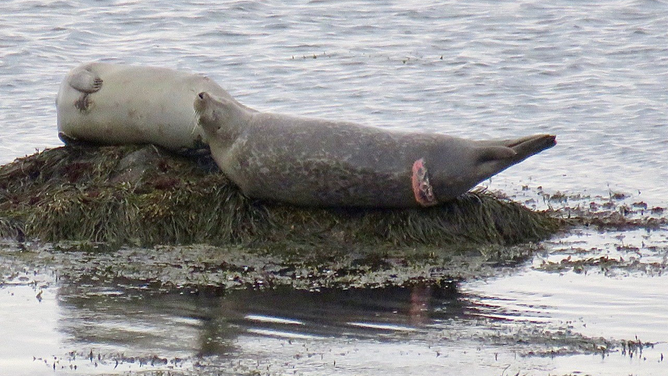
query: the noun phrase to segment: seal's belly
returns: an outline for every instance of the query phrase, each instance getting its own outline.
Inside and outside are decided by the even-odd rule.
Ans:
[[[350,156],[338,157],[324,152],[314,153],[284,152],[290,149],[266,149],[238,150],[233,155],[245,156],[228,162],[231,166],[231,177],[247,196],[309,206],[328,206],[407,207],[415,205],[411,185],[411,167],[408,163],[406,168],[397,169],[392,167],[395,163],[386,163],[386,168],[379,167],[383,161],[361,160]]]

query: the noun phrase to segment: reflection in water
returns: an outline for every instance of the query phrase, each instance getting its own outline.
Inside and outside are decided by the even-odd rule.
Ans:
[[[3,369],[16,359],[15,371],[28,364],[45,372],[66,372],[117,374],[136,371],[163,371],[216,373],[265,374],[269,366],[275,375],[300,371],[311,374],[383,374],[432,374],[446,371],[475,370],[476,374],[499,375],[510,365],[511,375],[523,370],[554,370],[559,363],[559,373],[571,372],[568,362],[543,355],[596,353],[610,370],[622,363],[631,373],[638,364],[628,363],[629,357],[616,350],[605,353],[611,344],[607,339],[633,340],[636,332],[645,341],[663,340],[667,332],[658,328],[665,320],[665,293],[652,287],[666,278],[638,278],[632,286],[622,286],[628,279],[611,279],[604,274],[550,273],[551,264],[535,262],[518,267],[500,268],[496,277],[462,282],[445,282],[441,285],[415,284],[409,287],[306,291],[285,287],[263,290],[233,290],[195,285],[179,288],[149,280],[116,277],[100,278],[100,273],[83,270],[76,274],[54,273],[49,269],[24,269],[21,251],[0,254],[2,266],[18,262],[20,273],[7,277],[0,291],[0,309],[10,311],[12,320],[23,324],[35,320],[51,322],[48,347],[20,346],[2,360]],[[638,240],[653,246],[633,252],[654,263],[665,252],[653,245],[663,244],[664,236],[655,239],[646,234]],[[41,343],[45,331],[17,329],[9,332],[17,343]],[[651,359],[653,363],[642,363],[643,371],[662,365],[660,356],[665,347],[642,348],[642,359]],[[90,258],[117,257],[117,253],[89,253]],[[642,303],[642,315],[629,309]],[[24,290],[20,299],[8,298],[10,292],[17,295]],[[630,254],[609,255],[629,260]],[[557,250],[545,256],[550,263]],[[31,317],[18,317],[22,312],[31,312]],[[573,252],[571,245],[558,252]]]
[[[318,370],[323,374],[377,374],[378,368],[388,370],[395,366],[405,366],[414,374],[432,374],[443,369],[467,369],[486,370],[480,374],[498,374],[511,365],[518,369],[553,369],[550,357],[530,357],[518,362],[516,354],[537,354],[600,353],[611,344],[602,339],[583,337],[572,330],[572,323],[559,326],[554,317],[557,307],[538,292],[525,296],[502,293],[490,297],[479,288],[483,282],[447,283],[441,286],[418,284],[408,287],[307,291],[282,287],[270,290],[243,290],[227,292],[221,289],[165,289],[160,286],[125,279],[101,284],[91,280],[74,284],[62,279],[58,290],[59,318],[58,329],[64,336],[64,348],[77,354],[88,368],[114,370],[121,364],[128,370],[185,370],[194,367],[210,371],[232,366],[241,367],[237,373],[266,371],[266,367],[281,367],[275,373]],[[603,354],[611,367],[625,359]],[[659,359],[661,350],[646,349],[644,355]],[[520,283],[513,290],[532,290]],[[562,361],[561,369],[568,369],[568,363]],[[538,291],[546,287],[537,285],[531,288]]]
[[[235,339],[242,334],[251,334],[287,338],[325,338],[330,337],[395,339],[395,334],[408,331],[425,330],[426,326],[449,319],[466,317],[466,301],[459,299],[454,282],[441,286],[416,285],[411,287],[390,287],[373,289],[323,290],[316,292],[294,290],[286,287],[273,290],[245,290],[226,293],[216,290],[180,291],[162,291],[140,284],[131,285],[126,281],[123,288],[90,284],[71,285],[64,283],[59,290],[59,303],[62,309],[60,328],[77,346],[84,344],[99,347],[109,352],[169,353],[181,357],[192,355],[205,356],[234,354]]]

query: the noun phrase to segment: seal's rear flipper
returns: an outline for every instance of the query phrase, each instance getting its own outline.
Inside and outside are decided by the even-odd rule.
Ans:
[[[540,134],[542,135],[535,135],[508,141],[506,145],[514,150],[518,154],[513,158],[516,163],[542,151],[552,147],[556,145],[556,136],[552,135]]]
[[[556,136],[545,134],[539,134],[510,140],[479,141],[480,149],[480,162],[491,161],[499,159],[503,159],[503,153],[500,149],[506,149],[511,150],[516,154],[509,157],[515,164],[531,156],[556,145]]]
[[[479,150],[480,154],[478,168],[478,175],[481,180],[486,179],[522,161],[531,156],[556,145],[556,136],[552,135],[540,134],[512,140],[492,141],[484,141],[480,142]],[[489,158],[495,156],[503,156],[508,151],[501,152],[502,148],[512,151],[514,155],[504,158]]]
[[[516,156],[517,152],[512,149],[512,148],[504,146],[488,146],[480,149],[478,159],[479,162],[493,161],[494,160],[508,159]]]

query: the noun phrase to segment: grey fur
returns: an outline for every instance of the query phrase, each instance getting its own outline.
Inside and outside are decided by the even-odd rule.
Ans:
[[[421,158],[425,161],[433,191],[438,203],[451,200],[473,188],[476,184],[537,153],[555,145],[555,135],[536,135],[512,140],[494,141],[475,141],[439,134],[388,131],[380,128],[365,126],[353,123],[304,118],[259,112],[244,106],[229,98],[216,97],[204,92],[195,97],[194,107],[211,148],[212,156],[223,172],[249,197],[307,206],[343,206],[397,208],[419,207],[411,183],[413,163]]]

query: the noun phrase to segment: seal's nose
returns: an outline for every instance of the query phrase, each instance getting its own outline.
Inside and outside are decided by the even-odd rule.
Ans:
[[[193,103],[196,114],[201,114],[204,110],[206,106],[206,98],[208,98],[208,94],[205,92],[200,92],[196,97]]]

